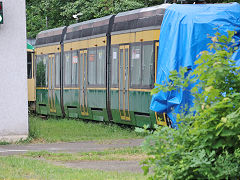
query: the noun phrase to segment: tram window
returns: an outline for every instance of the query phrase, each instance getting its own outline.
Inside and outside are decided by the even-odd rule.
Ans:
[[[78,64],[79,60],[77,51],[73,51],[72,54],[72,84],[73,86],[77,86],[78,84]]]
[[[31,52],[27,52],[27,78],[30,79],[32,78],[32,53]]]
[[[97,84],[100,85],[104,85],[105,83],[105,48],[101,47],[102,48],[98,48],[97,51]]]
[[[142,54],[143,52],[142,61],[142,86],[146,87],[144,86],[150,87],[152,85],[154,78],[153,67],[154,69],[153,62],[153,52],[154,54],[153,48],[153,44],[148,44],[150,43],[143,45],[143,47]]]
[[[37,68],[36,75],[36,86],[39,87],[46,87],[47,85],[47,56],[45,55],[38,55],[36,59]]]
[[[54,66],[56,67],[55,69],[56,71],[55,70],[56,74],[55,77],[56,75],[56,87],[60,87],[60,55],[58,52],[55,56],[55,61],[56,65]]]
[[[141,84],[141,46],[139,45],[132,45],[131,48],[131,60],[130,58],[131,66],[131,86],[140,86]]]
[[[96,64],[97,66],[96,61],[96,48],[91,48],[93,49],[89,49],[88,54],[88,81],[89,85],[96,85]]]
[[[111,74],[112,72],[111,79],[112,77],[111,81],[113,87],[114,86],[118,84],[118,49],[117,47],[113,47],[112,50],[112,62],[111,60],[112,69]]]
[[[43,86],[47,86],[48,84],[48,77],[47,79],[48,75],[48,55],[43,55],[43,63],[45,68],[46,66],[45,73],[45,85],[43,82]]]
[[[83,68],[84,70],[83,65],[83,61],[85,57],[84,58],[84,53],[82,52],[80,52],[79,67],[79,81],[80,87],[82,87],[83,79]]]
[[[71,86],[71,79],[72,81],[71,74],[72,72],[71,67],[71,63],[72,65],[71,60],[71,52],[65,52],[64,54],[65,68],[64,73],[65,71],[65,85],[70,86]]]

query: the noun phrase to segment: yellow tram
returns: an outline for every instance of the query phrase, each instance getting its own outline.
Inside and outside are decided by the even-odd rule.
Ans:
[[[34,48],[31,44],[27,43],[27,76],[28,92],[28,104],[31,110],[33,110],[35,109],[36,93],[36,85],[35,81],[34,60]]]

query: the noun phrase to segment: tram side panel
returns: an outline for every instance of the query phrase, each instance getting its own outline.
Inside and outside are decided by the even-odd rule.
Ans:
[[[59,52],[60,46],[58,45],[54,46],[47,46],[40,48],[36,48],[36,53],[35,51],[36,57],[36,112],[40,114],[47,115],[62,116],[61,108],[60,103],[60,50]]]
[[[119,123],[135,125],[141,127],[145,124],[152,126],[156,123],[156,119],[153,112],[149,110],[151,98],[150,92],[153,86],[154,82],[155,56],[155,42],[159,36],[159,30],[150,30],[148,31],[112,35],[111,58],[111,109],[113,116],[113,121]]]
[[[107,113],[106,100],[106,68],[106,35],[102,37],[89,39],[89,47],[88,52],[87,67],[88,65],[87,72],[88,86],[87,90],[87,94],[88,104],[91,110],[93,116],[92,118],[93,120],[102,121],[109,121]]]
[[[66,43],[64,46],[65,51],[64,54],[64,83],[64,104],[66,115],[69,117],[75,117],[86,119],[90,119],[100,121],[108,121],[106,106],[106,82],[105,78],[106,58],[106,37],[102,37],[98,38],[95,38]]]

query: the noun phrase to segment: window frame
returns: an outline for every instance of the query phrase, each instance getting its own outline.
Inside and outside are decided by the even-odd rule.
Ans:
[[[87,86],[90,87],[98,87],[96,82],[97,80],[97,47],[90,47],[92,48],[88,48],[87,51]],[[89,74],[90,71],[89,70],[90,65],[89,67],[89,62],[90,60],[89,59],[90,51],[93,50],[95,49],[95,65],[96,71],[95,75],[94,79],[95,77],[95,82],[94,84],[90,84],[89,81],[90,77],[89,79],[90,72]]]
[[[54,54],[55,62],[54,60],[55,64],[54,62],[55,70],[55,80],[54,84],[55,82],[55,87],[58,88],[60,88],[61,80],[60,74],[61,66],[60,67],[61,61],[60,63],[61,59],[61,53],[56,53]],[[57,57],[56,59],[57,55],[59,55],[59,85],[57,85],[57,68],[56,63],[57,65],[57,59],[56,61]]]
[[[38,86],[37,83],[37,63],[38,65],[37,61],[38,57],[41,57],[41,61],[43,62],[44,56],[47,56],[47,61],[48,61],[48,55],[46,54],[42,54],[40,55],[36,55],[36,65],[35,63],[36,67],[36,87],[40,87],[40,88],[44,87],[44,88],[48,87],[48,62],[47,63],[46,61],[45,75],[44,73],[45,77],[45,85],[44,86],[42,85]],[[46,75],[46,70],[47,72],[47,78]]]
[[[111,53],[110,57],[111,65],[111,76],[110,74],[111,80],[110,78],[111,83],[110,83],[112,88],[118,88],[119,84],[119,49],[120,45],[118,44],[116,45],[111,45]],[[112,72],[113,68],[112,70],[113,55],[113,48],[117,48],[117,83],[115,84],[112,83],[112,76],[113,78],[112,74],[113,70]]]
[[[106,85],[106,46],[99,46],[98,48],[97,46],[96,55],[96,65],[97,69],[96,78],[96,86],[99,87],[105,87]],[[103,62],[104,64],[102,72],[103,70],[103,84],[98,84],[97,81],[98,73],[100,69],[98,66],[98,59],[99,61],[98,56],[99,49],[103,49],[104,55]]]
[[[129,83],[130,88],[139,89],[141,89],[142,79],[142,42],[133,42],[135,43],[131,43],[129,49],[130,57],[129,55],[130,59],[129,60],[130,71],[129,75],[130,73],[130,85]],[[141,67],[140,76],[140,84],[136,85],[132,85],[132,70],[131,66],[132,62],[132,47],[135,46],[140,46],[140,54],[141,52],[140,57],[140,67],[141,65],[140,69]]]
[[[28,50],[27,54],[27,79],[32,79],[34,77],[33,74],[33,52],[29,52]],[[31,71],[30,75],[31,73],[30,77],[28,73],[29,67],[28,66],[31,65],[31,69],[30,67],[31,70],[30,73]],[[30,62],[28,61],[29,59],[28,58],[30,54]]]
[[[80,59],[79,54],[80,50],[72,50],[71,53],[71,87],[78,87],[79,85],[79,63]],[[77,77],[76,75],[77,81],[76,80],[74,81],[78,83],[74,84],[73,84],[72,80],[73,76],[73,72],[72,74],[73,68],[73,62],[72,64],[73,58],[73,52],[75,52],[77,57],[78,57],[77,68]]]
[[[145,41],[147,42],[143,42],[142,45],[141,57],[142,55],[141,63],[142,61],[141,66],[141,74],[143,74],[143,46],[146,45],[152,45],[153,50],[152,53],[153,53],[152,56],[152,60],[151,60],[153,64],[152,69],[152,71],[153,73],[149,75],[153,77],[149,77],[153,79],[152,83],[148,85],[143,85],[143,79],[141,76],[141,88],[146,89],[152,89],[154,85],[155,79],[155,72],[154,74],[155,68],[155,42],[153,41]],[[150,71],[151,73],[151,70]]]
[[[71,83],[70,84],[66,84],[66,63],[65,54],[69,52],[70,52],[70,62],[72,59],[72,51],[71,50],[69,51],[64,51],[64,53],[63,58],[64,56],[63,60],[64,64],[63,62],[64,68],[63,67],[64,75],[63,80],[64,84],[63,82],[64,87],[68,87],[66,88],[72,87],[72,63],[69,64],[71,64],[71,68],[69,69],[71,69],[70,73],[71,71],[70,79]]]
[[[129,52],[130,54],[130,78],[130,85],[129,83],[130,88],[137,89],[152,89],[154,85],[155,79],[154,80],[155,74],[155,41],[145,41],[141,42],[135,42],[130,44]],[[143,85],[143,46],[145,45],[152,45],[153,51],[153,60],[152,58],[153,64],[152,68],[153,74],[152,73],[153,83],[149,85]],[[140,84],[136,85],[132,85],[132,71],[131,67],[132,59],[132,47],[139,45],[140,45],[140,53],[141,51],[140,60],[141,67],[140,74]]]

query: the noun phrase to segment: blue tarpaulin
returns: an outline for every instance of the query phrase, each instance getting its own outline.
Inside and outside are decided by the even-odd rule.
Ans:
[[[238,41],[240,40],[240,4],[236,3],[230,4],[186,4],[184,5],[174,4],[168,7],[165,13],[160,32],[159,45],[159,52],[157,68],[157,76],[156,83],[164,85],[169,76],[171,70],[179,70],[180,67],[188,67],[194,70],[195,66],[194,63],[201,51],[207,50],[207,44],[211,42],[210,38],[207,36],[214,36],[217,30],[222,34],[227,35],[227,30],[233,30],[238,33],[233,37]],[[193,104],[193,98],[189,91],[184,91],[180,89],[179,91],[163,92],[153,95],[150,107],[151,110],[161,113],[165,112],[172,121],[173,127],[177,127],[176,120],[176,114],[180,112],[181,108],[185,107],[186,104],[189,109]],[[240,49],[232,56],[236,60],[240,60]],[[240,66],[240,62],[238,62]]]

